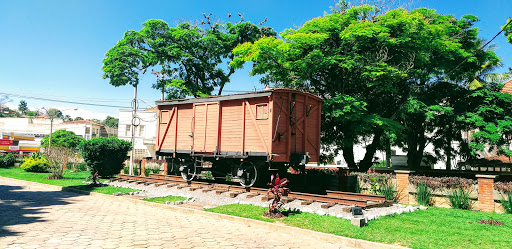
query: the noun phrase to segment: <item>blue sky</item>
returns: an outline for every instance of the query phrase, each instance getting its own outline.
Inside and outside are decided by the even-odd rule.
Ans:
[[[34,97],[129,107],[133,92],[132,86],[114,87],[109,85],[107,80],[103,80],[101,68],[105,52],[117,43],[127,29],[140,30],[143,22],[149,19],[161,19],[172,25],[177,22],[202,18],[202,13],[212,13],[223,20],[227,20],[227,14],[243,13],[245,20],[257,23],[268,17],[267,25],[280,32],[287,28],[298,27],[308,20],[320,16],[334,4],[333,0],[297,1],[280,0],[268,1],[197,1],[193,0],[183,1],[49,1],[14,1],[0,0],[0,93],[6,93]],[[490,40],[506,22],[507,17],[512,16],[512,5],[509,0],[465,0],[424,0],[415,2],[414,7],[424,7],[436,9],[438,13],[454,15],[459,18],[465,14],[474,14],[482,20],[477,24],[481,31],[480,35],[483,39]],[[82,116],[92,119],[94,113],[103,113],[96,118],[104,118],[105,114],[117,116],[119,108],[89,106],[40,100],[10,95],[11,101],[9,105],[16,106],[22,98],[27,101],[29,108],[56,107],[63,109],[79,107],[79,111],[66,111],[72,116]],[[249,77],[246,69],[233,74],[230,84],[226,86],[226,90],[250,90],[261,87],[257,78]],[[160,97],[159,91],[150,88],[155,80],[154,75],[146,73],[139,87],[139,96],[144,102],[142,108],[150,106]],[[512,44],[506,43],[506,39],[501,35],[493,43],[497,46],[496,52],[505,61],[503,71],[512,66]]]

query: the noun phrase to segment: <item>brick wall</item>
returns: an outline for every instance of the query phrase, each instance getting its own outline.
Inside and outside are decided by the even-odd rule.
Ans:
[[[409,174],[412,172],[410,171],[397,170],[395,171],[397,183],[398,198],[398,202],[404,204],[409,204]]]
[[[495,205],[493,193],[494,185],[494,178],[497,176],[491,175],[476,175],[476,176],[478,180],[478,204],[479,208],[481,211],[490,212],[494,212],[495,210]]]

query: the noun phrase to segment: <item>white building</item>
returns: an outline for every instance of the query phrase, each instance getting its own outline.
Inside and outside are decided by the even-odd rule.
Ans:
[[[109,135],[104,125],[85,120],[77,121],[70,121],[66,122],[61,119],[54,119],[52,124],[50,119],[44,118],[9,118],[0,118],[0,132],[11,133],[9,132],[21,133],[34,136],[38,139],[50,134],[51,129],[54,132],[62,129],[75,132],[75,134],[84,138],[89,139],[97,137],[104,137]]]
[[[135,120],[135,127],[132,123],[132,110],[120,110],[119,114],[118,137],[120,139],[126,140],[131,142],[132,136],[132,128],[134,132],[134,149],[135,158],[156,157],[155,150],[156,152],[157,120],[157,109],[156,107],[137,112],[137,117]]]

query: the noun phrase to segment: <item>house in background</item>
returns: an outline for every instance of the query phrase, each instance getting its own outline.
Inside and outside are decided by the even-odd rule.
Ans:
[[[76,135],[88,139],[99,137],[108,137],[109,135],[105,126],[104,125],[87,120],[80,120],[76,121],[68,121],[64,122],[57,127],[60,129],[64,129],[69,131],[73,131]]]
[[[146,109],[141,111],[137,111],[137,117],[134,121],[135,125],[132,124],[132,110],[120,110],[119,113],[118,138],[131,142],[132,136],[132,131],[134,131],[134,143],[133,145],[135,158],[141,158],[156,157],[155,150],[156,152],[157,118],[157,111],[156,106],[152,108]]]
[[[66,122],[61,119],[54,119],[52,126],[51,120],[43,117],[31,118],[13,118],[9,117],[7,118],[0,118],[0,132],[9,133],[13,132],[16,133],[20,133],[32,136],[38,141],[46,135],[49,135],[51,130],[56,131],[62,129],[75,132],[75,134],[86,139],[89,139],[97,137],[104,137],[109,136],[104,125],[85,120],[75,121],[68,121]]]

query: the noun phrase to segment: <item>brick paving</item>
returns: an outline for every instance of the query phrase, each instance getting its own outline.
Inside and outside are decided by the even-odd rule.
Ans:
[[[27,186],[20,183],[0,180],[0,248],[144,248],[282,248],[348,248],[341,244],[332,243],[309,237],[294,235],[285,231],[270,231],[263,228],[249,226],[240,221],[230,221],[218,218],[178,212],[168,209],[97,196],[82,195],[61,191],[54,191],[38,186]]]

